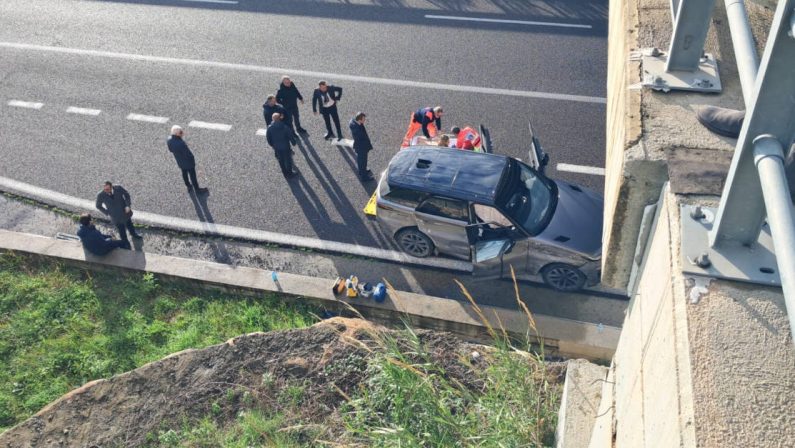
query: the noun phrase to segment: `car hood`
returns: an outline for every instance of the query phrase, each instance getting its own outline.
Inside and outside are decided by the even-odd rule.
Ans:
[[[593,191],[577,185],[560,181],[556,181],[558,188],[558,202],[552,218],[548,226],[536,237],[549,243],[578,253],[591,259],[597,259],[601,257],[604,201],[602,196]]]

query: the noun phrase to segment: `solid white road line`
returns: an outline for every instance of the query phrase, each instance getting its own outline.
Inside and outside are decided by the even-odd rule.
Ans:
[[[127,120],[140,121],[146,122],[163,124],[168,122],[170,118],[166,117],[154,116],[148,115],[131,113],[127,116]]]
[[[556,167],[557,171],[562,171],[576,173],[605,176],[605,169],[603,168],[587,166],[567,164],[563,163],[558,163]]]
[[[150,226],[180,231],[282,245],[290,247],[300,247],[329,252],[353,255],[410,265],[438,268],[456,271],[472,272],[471,262],[441,258],[415,258],[400,252],[355,244],[351,244],[260,230],[251,229],[179,218],[135,210],[136,222]],[[87,212],[95,211],[95,201],[83,199],[39,187],[0,176],[0,188],[4,191],[40,201],[47,204]]]
[[[266,129],[261,129],[263,128],[256,130],[256,135],[259,136],[266,136]]]
[[[330,143],[335,146],[344,146],[352,148],[353,146],[353,140],[349,139],[343,139],[339,140],[333,139],[329,141],[331,142]]]
[[[554,22],[527,21],[504,19],[476,18],[472,17],[448,16],[436,15],[425,15],[424,17],[428,19],[464,21],[512,24],[539,26],[561,27],[568,28],[592,29],[592,25],[574,24]]]
[[[606,98],[589,96],[505,89],[414,81],[372,77],[274,67],[166,57],[60,47],[8,42],[0,42],[0,48],[6,48],[108,58],[114,59],[209,67],[274,74],[311,77],[313,78],[341,80],[393,86],[455,91],[460,92],[543,99],[589,103],[606,104]]]
[[[189,123],[188,127],[195,127],[216,130],[225,131],[229,131],[232,126],[227,124],[196,121],[194,120]]]
[[[180,1],[187,2],[203,3],[224,4],[229,4],[234,5],[238,4],[238,1],[226,0],[182,0]]]
[[[41,109],[44,104],[37,102],[28,102],[16,100],[12,100],[7,103],[9,106],[26,108],[35,109]]]
[[[73,107],[68,107],[66,111],[67,113],[71,113],[85,115],[96,116],[100,114],[102,110],[85,108]]]

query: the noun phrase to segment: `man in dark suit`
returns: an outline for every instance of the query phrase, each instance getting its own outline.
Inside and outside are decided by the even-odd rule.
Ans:
[[[103,256],[110,252],[116,248],[130,249],[130,243],[120,240],[113,240],[111,236],[103,234],[93,225],[91,215],[87,213],[80,215],[79,222],[80,225],[77,234],[85,250],[97,256]]]
[[[289,122],[285,116],[286,124],[292,128],[293,122],[295,125],[295,131],[299,133],[308,133],[305,129],[301,127],[300,120],[300,114],[298,106],[298,101],[300,101],[302,105],[304,102],[302,95],[295,85],[288,76],[283,76],[278,90],[276,94],[276,101],[282,105],[286,109],[290,116]]]
[[[278,103],[275,95],[269,95],[263,105],[263,112],[264,118],[266,122],[266,126],[269,126],[272,122],[272,117],[274,113],[278,113],[282,115],[283,120],[288,127],[292,128],[291,115],[284,106]]]
[[[188,191],[195,191],[198,193],[208,193],[208,188],[199,188],[195,167],[195,157],[184,140],[183,141],[184,131],[180,126],[174,125],[171,129],[171,135],[167,142],[167,146],[169,150],[173,155],[176,161],[178,166],[181,170],[183,179]]]
[[[127,230],[133,238],[139,239],[143,238],[136,232],[131,219],[132,214],[131,205],[131,198],[128,192],[122,186],[114,186],[110,181],[106,181],[103,187],[103,190],[98,193],[95,206],[102,213],[110,218],[111,222],[117,229],[121,240],[129,245]]]
[[[267,128],[266,137],[268,144],[274,149],[275,155],[279,163],[282,173],[288,178],[296,176],[297,172],[293,171],[292,154],[292,150],[291,145],[296,144],[293,132],[282,120],[281,114],[275,112],[272,116],[272,124]]]
[[[319,105],[319,111],[324,120],[327,132],[324,138],[329,139],[335,138],[331,126],[331,120],[333,120],[337,131],[336,139],[342,139],[343,137],[340,124],[337,105],[341,98],[342,92],[342,88],[332,85],[328,85],[326,81],[320,81],[318,88],[314,90],[312,104],[314,114],[317,115]]]
[[[369,181],[374,179],[372,172],[367,169],[368,155],[369,151],[373,148],[365,126],[366,115],[362,112],[358,112],[350,122],[349,125],[353,140],[353,147],[357,156],[358,177],[363,181]]]

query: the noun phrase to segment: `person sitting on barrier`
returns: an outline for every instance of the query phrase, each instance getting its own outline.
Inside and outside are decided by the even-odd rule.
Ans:
[[[131,249],[129,242],[119,240],[115,240],[109,235],[102,234],[93,224],[91,214],[85,213],[80,216],[79,221],[80,225],[77,234],[85,250],[97,256],[104,256],[116,248]]]

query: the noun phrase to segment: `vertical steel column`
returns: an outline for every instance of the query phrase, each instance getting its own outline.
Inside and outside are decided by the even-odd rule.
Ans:
[[[761,135],[754,140],[754,160],[760,178],[768,222],[773,239],[777,264],[793,339],[795,342],[795,219],[786,176],[784,168],[784,155],[782,146],[778,139],[771,135]]]
[[[744,0],[725,0],[725,4],[731,36],[743,94],[746,107],[751,104],[759,63],[752,32],[750,26],[748,16],[744,4]]]
[[[781,0],[778,4],[757,77],[752,101],[747,105],[747,111],[724,189],[714,225],[709,235],[709,245],[714,247],[726,244],[752,245],[756,242],[765,214],[759,175],[753,164],[753,141],[755,137],[764,134],[774,135],[788,146],[795,134],[795,91],[792,80],[795,76],[795,40],[789,36],[791,15],[795,4],[795,0]]]
[[[668,58],[665,70],[668,72],[673,71],[694,71],[699,68],[699,63],[703,54],[704,45],[715,0],[678,0],[678,8],[675,16],[674,27],[668,54]]]

